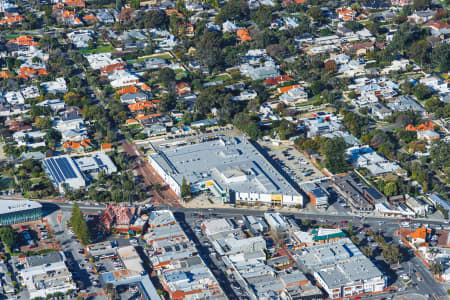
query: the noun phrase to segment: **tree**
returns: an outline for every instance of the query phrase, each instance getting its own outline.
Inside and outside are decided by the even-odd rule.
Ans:
[[[371,258],[373,255],[373,251],[371,247],[369,246],[365,246],[361,247],[361,250],[363,254],[369,258]]]
[[[341,137],[336,137],[338,138],[328,139],[323,146],[323,153],[325,156],[325,166],[330,172],[335,173],[341,173],[347,171],[349,166],[347,161],[345,152],[346,146],[344,139]]]
[[[174,71],[172,69],[165,67],[159,71],[158,78],[159,81],[167,87],[171,84],[170,83],[175,81],[176,75]]]
[[[190,197],[191,193],[190,184],[186,181],[185,177],[183,177],[181,187],[181,194],[182,198],[186,198]]]
[[[391,197],[392,196],[397,195],[398,191],[398,188],[396,183],[394,182],[388,182],[384,187],[384,193],[387,197]]]
[[[428,57],[428,53],[430,49],[430,47],[429,43],[425,40],[421,40],[412,44],[408,51],[409,56],[422,66],[424,62],[427,62]]]
[[[365,117],[364,117],[352,112],[346,112],[343,119],[343,123],[349,130],[352,134],[358,137],[361,137],[370,121]]]
[[[424,100],[430,97],[432,93],[430,89],[426,86],[423,84],[417,84],[414,88],[414,95],[420,100]]]
[[[433,262],[430,267],[430,269],[434,275],[436,275],[440,276],[442,273],[444,269],[444,267],[442,263],[438,262]]]
[[[315,22],[319,22],[324,21],[325,18],[324,17],[321,8],[318,6],[312,6],[307,12],[307,13]]]
[[[402,258],[402,256],[399,247],[395,245],[385,243],[382,247],[383,247],[382,253],[383,257],[389,261],[391,263],[400,263]]]
[[[76,202],[73,206],[72,210],[72,214],[70,220],[72,227],[73,230],[76,235],[80,240],[82,244],[86,245],[89,244],[90,240],[90,231],[86,221],[85,220],[82,213],[80,208]]]
[[[14,247],[15,244],[17,239],[17,234],[13,228],[9,226],[2,226],[4,227],[0,227],[0,239],[3,243],[8,251],[11,252]]]
[[[263,29],[268,28],[272,21],[272,10],[267,6],[262,5],[253,13],[252,18],[256,24],[257,24],[260,29]]]

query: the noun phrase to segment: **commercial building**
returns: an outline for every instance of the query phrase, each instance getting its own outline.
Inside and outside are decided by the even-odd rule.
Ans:
[[[249,229],[253,235],[258,235],[262,234],[268,230],[268,226],[266,222],[265,223],[264,218],[256,216],[243,216],[243,219],[244,223]]]
[[[23,279],[23,283],[26,287],[29,293],[30,299],[33,299],[37,297],[47,298],[45,296],[59,292],[63,294],[70,290],[76,290],[76,286],[72,278],[72,274],[68,269],[64,261],[59,261],[52,263],[42,264],[35,266],[26,268],[20,271],[20,274]]]
[[[113,229],[122,232],[127,232],[131,231],[142,232],[147,223],[148,219],[147,215],[139,215],[137,207],[131,206],[124,206],[114,205],[110,204],[100,215],[100,221],[102,225],[107,230]]]
[[[219,234],[225,234],[229,233],[233,231],[233,226],[229,220],[225,219],[213,219],[209,220],[205,220],[202,224],[201,226],[203,230],[207,236],[213,236]]]
[[[88,185],[89,179],[89,174],[103,172],[110,174],[116,172],[117,168],[109,156],[104,153],[96,153],[91,155],[82,157],[72,157],[68,155],[64,155],[60,156],[47,158],[43,160],[43,169],[54,185],[61,193],[64,193],[64,187],[75,190],[83,188]]]
[[[118,270],[109,270],[99,275],[99,280],[104,289],[108,284],[112,284],[115,287],[124,285],[137,287],[143,299],[148,300],[158,300],[162,298],[157,293],[156,289],[150,279],[143,267],[142,261],[134,246],[124,246],[126,247],[114,248],[115,253],[118,253],[116,257],[120,260],[122,267]]]
[[[289,223],[286,220],[280,213],[266,213],[265,212],[264,217],[270,228],[272,230],[279,232],[288,231],[290,227]]]
[[[288,181],[277,171],[251,143],[243,137],[236,138],[227,136],[211,141],[161,150],[157,153],[149,156],[150,164],[172,189],[177,195],[181,196],[181,186],[183,178],[190,184],[191,192],[195,193],[208,189],[224,202],[229,201],[244,202],[254,204],[281,205],[295,206],[304,204],[302,195],[294,189]]]
[[[339,193],[345,197],[349,203],[353,211],[361,212],[365,212],[370,211],[374,209],[374,205],[365,197],[364,192],[368,187],[358,178],[353,174],[348,174],[340,177],[336,177],[333,183],[333,188],[337,190]]]
[[[385,289],[387,284],[387,280],[380,270],[365,256],[361,252],[347,237],[333,242],[303,248],[296,251],[297,262],[310,272],[332,299],[371,292],[379,292]]]
[[[20,223],[34,220],[42,218],[42,205],[38,202],[26,200],[12,200],[0,199],[0,225],[6,225]]]
[[[117,172],[117,168],[111,159],[107,154],[103,153],[96,153],[91,155],[77,158],[74,158],[76,164],[79,168],[81,172],[93,173],[106,172],[104,173],[109,174]]]
[[[71,157],[67,155],[62,156],[54,157],[44,159],[42,164],[45,172],[52,182],[57,189],[62,193],[64,193],[64,185],[68,188],[76,190],[82,188],[86,186],[86,181],[83,175]]]
[[[342,230],[338,229],[317,228],[319,229],[314,229],[310,232],[300,231],[293,231],[292,236],[293,240],[297,243],[298,247],[313,246],[319,244],[327,243],[333,241],[346,237],[346,234]]]
[[[328,197],[327,193],[320,188],[318,188],[311,190],[309,193],[309,197],[311,202],[314,206],[318,208],[325,207],[325,208],[328,207]]]
[[[198,254],[195,244],[188,238],[178,223],[173,224],[174,216],[170,211],[153,211],[149,217],[152,224],[144,238],[150,246],[150,251],[149,255],[152,268],[158,275],[160,282],[164,289],[169,295],[170,299],[226,299],[225,295],[214,275],[205,264],[202,259]]]

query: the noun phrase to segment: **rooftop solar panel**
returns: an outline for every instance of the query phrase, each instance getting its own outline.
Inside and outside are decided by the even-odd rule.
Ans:
[[[56,161],[65,178],[75,178],[77,177],[75,173],[67,159],[68,158],[63,157],[61,158],[57,158]]]

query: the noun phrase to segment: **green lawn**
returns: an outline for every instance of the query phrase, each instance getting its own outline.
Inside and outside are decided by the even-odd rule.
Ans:
[[[231,79],[231,76],[228,74],[221,74],[223,75],[213,76],[215,77],[210,77],[205,80],[207,82],[224,81]]]
[[[111,45],[101,45],[94,49],[83,49],[79,51],[83,54],[89,54],[106,53],[115,51],[115,48]]]

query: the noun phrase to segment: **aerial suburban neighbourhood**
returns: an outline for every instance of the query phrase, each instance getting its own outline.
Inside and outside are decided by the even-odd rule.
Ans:
[[[450,0],[0,0],[0,299],[19,300],[167,300],[295,300],[302,299],[439,300],[450,299]]]

